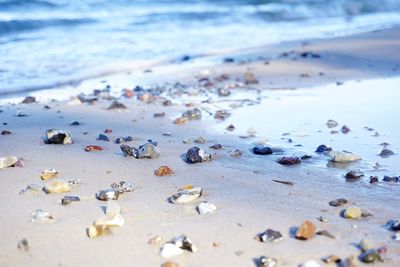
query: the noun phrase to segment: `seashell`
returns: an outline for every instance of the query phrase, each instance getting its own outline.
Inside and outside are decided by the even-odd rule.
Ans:
[[[53,216],[48,212],[44,211],[40,209],[36,210],[30,215],[32,216],[31,219],[32,222],[38,222],[36,221],[43,222],[53,222],[54,220]]]
[[[18,158],[13,156],[8,156],[0,158],[0,169],[13,166],[18,162]]]
[[[160,255],[165,258],[170,258],[179,255],[183,254],[184,251],[180,248],[178,247],[174,244],[170,243],[166,243],[162,248],[160,252]]]
[[[102,190],[96,193],[96,198],[99,200],[105,201],[112,200],[117,200],[120,194],[118,190],[112,189],[105,189],[107,190]]]
[[[44,180],[51,179],[55,178],[58,174],[57,170],[53,169],[55,168],[51,168],[49,169],[44,169],[42,172],[41,179]]]
[[[87,229],[87,234],[89,238],[93,238],[103,236],[108,235],[112,233],[110,228],[106,226],[95,226],[93,225],[88,228]]]
[[[70,190],[70,186],[69,183],[66,182],[61,180],[52,180],[45,185],[44,190],[47,193],[60,193],[67,192]]]
[[[186,154],[186,158],[188,162],[194,164],[203,162],[207,161],[211,161],[212,159],[211,155],[207,154],[204,150],[198,147],[193,147],[189,149]]]
[[[73,202],[76,202],[80,201],[80,198],[76,196],[64,196],[61,202],[62,205],[65,206]]]
[[[262,257],[259,258],[257,264],[258,267],[276,267],[277,265],[277,260],[274,258],[262,256]]]
[[[69,132],[61,130],[55,129],[50,129],[46,131],[46,143],[49,144],[72,144],[72,140],[71,135]]]
[[[194,187],[196,188],[185,190],[183,190],[177,193],[170,197],[170,201],[175,204],[181,204],[185,203],[190,202],[198,198],[202,195],[202,188],[198,187]]]
[[[202,215],[203,215],[214,212],[217,208],[214,204],[207,202],[201,202],[197,208],[198,212]]]
[[[172,175],[174,173],[172,169],[170,167],[166,166],[160,166],[156,171],[155,169],[154,174],[157,176],[163,176]]]
[[[362,158],[358,155],[350,152],[330,151],[328,154],[331,159],[331,161],[338,162],[350,162],[359,160]]]
[[[191,239],[184,235],[175,239],[173,242],[175,245],[176,246],[183,250],[186,250],[194,253],[195,252],[198,250],[196,246],[193,243]]]
[[[125,221],[124,220],[121,214],[117,214],[113,217],[105,216],[99,218],[94,222],[94,226],[98,226],[113,227],[119,227],[123,226]]]
[[[316,261],[314,260],[310,260],[305,262],[298,266],[301,267],[321,267],[321,265]]]
[[[133,183],[122,181],[118,183],[115,183],[111,184],[111,188],[117,191],[121,194],[126,192],[130,192],[134,190],[134,186]]]
[[[378,261],[382,261],[381,255],[376,251],[376,250],[372,249],[363,253],[360,257],[361,261],[365,263],[373,263]]]

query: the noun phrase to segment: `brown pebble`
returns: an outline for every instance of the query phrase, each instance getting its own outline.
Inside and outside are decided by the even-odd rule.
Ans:
[[[278,163],[282,165],[294,165],[299,164],[301,163],[301,159],[298,157],[282,157],[278,159],[277,162]]]
[[[327,264],[340,263],[341,261],[341,260],[338,256],[334,255],[329,255],[331,256],[327,256],[321,259],[321,260]]]
[[[311,222],[309,221],[305,221],[298,229],[296,232],[295,238],[301,240],[307,240],[313,237],[316,228],[315,225]]]
[[[172,122],[175,124],[179,125],[186,124],[188,122],[188,118],[186,117],[180,117],[176,119]]]
[[[345,124],[343,127],[342,125],[341,132],[344,134],[346,134],[350,132],[351,131],[350,128],[348,128]]]
[[[155,169],[154,174],[157,176],[163,176],[172,175],[174,173],[172,169],[170,167],[166,166],[160,166],[156,171]]]
[[[24,251],[28,251],[29,249],[29,245],[27,239],[23,238],[25,239],[23,239],[19,241],[17,246],[18,248],[19,249]]]
[[[213,247],[220,247],[221,245],[221,243],[217,241],[215,241],[212,243]]]
[[[173,262],[166,262],[161,265],[163,267],[179,267],[179,265],[177,263]]]
[[[161,244],[163,240],[161,236],[158,235],[154,237],[149,239],[148,244],[151,245],[156,245]]]

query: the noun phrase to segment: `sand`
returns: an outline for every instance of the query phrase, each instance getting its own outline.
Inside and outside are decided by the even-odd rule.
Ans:
[[[0,115],[3,129],[11,129],[12,135],[0,136],[0,156],[13,155],[24,158],[24,167],[0,169],[0,181],[3,202],[0,207],[2,232],[0,266],[158,266],[167,261],[159,256],[161,245],[148,245],[146,241],[159,234],[165,242],[183,234],[188,235],[199,249],[196,253],[187,252],[170,260],[182,266],[255,266],[255,259],[263,255],[277,258],[280,266],[294,266],[311,259],[317,260],[332,253],[343,258],[361,255],[357,244],[364,238],[370,239],[374,247],[387,246],[386,261],[373,266],[400,266],[400,251],[390,232],[382,226],[390,219],[399,219],[397,184],[370,185],[367,178],[371,173],[396,175],[397,154],[385,160],[376,157],[381,141],[393,142],[391,149],[399,151],[395,105],[398,94],[392,87],[376,91],[375,84],[399,84],[397,79],[382,80],[399,74],[399,28],[329,40],[308,40],[262,48],[231,55],[237,62],[223,64],[212,62],[155,67],[151,73],[125,73],[82,83],[72,91],[70,87],[53,93],[54,98],[69,89],[71,95],[104,87],[103,79],[117,91],[135,84],[163,84],[167,82],[197,85],[199,77],[229,74],[229,80],[215,83],[219,85],[243,81],[244,72],[253,72],[260,83],[232,89],[233,95],[224,99],[209,91],[195,96],[176,94],[168,96],[175,105],[165,107],[158,101],[151,103],[130,99],[120,99],[129,109],[120,111],[105,109],[111,104],[111,100],[99,100],[93,105],[68,105],[68,101],[45,102],[43,92],[36,95],[41,102],[27,105],[3,104]],[[95,199],[96,192],[122,180],[134,182],[136,191],[123,194],[118,200],[126,223],[110,235],[89,240],[85,231],[102,213],[106,203]],[[118,144],[96,140],[96,136],[107,128],[112,129],[111,139],[131,135],[134,139],[129,145],[136,146],[150,139],[157,141],[162,155],[157,159],[124,158]],[[81,183],[70,192],[61,194],[27,193],[20,195],[19,191],[32,183],[45,184],[39,179],[43,168],[55,168],[63,180],[80,179]],[[349,166],[327,167],[328,159],[312,152],[322,141],[339,149],[347,149],[361,154],[364,160]],[[184,205],[173,205],[166,200],[181,187],[188,184],[203,187],[204,193],[200,200]],[[342,196],[357,206],[370,212],[373,216],[355,220],[343,219],[340,214],[345,207],[330,207],[327,202]],[[292,233],[306,220],[313,222],[319,230],[329,230],[337,239],[318,236],[306,241],[295,240]],[[73,145],[47,145],[42,141],[47,128],[58,128],[72,131]],[[190,165],[181,158],[191,146],[203,147],[215,157],[212,162]],[[182,125],[171,123],[184,111],[197,106],[203,108],[203,119]],[[282,155],[258,156],[250,152],[255,143],[266,143],[284,148]],[[313,158],[298,166],[281,166],[274,161],[283,155],[299,155],[312,154]],[[284,239],[276,243],[259,243],[253,237],[269,228],[280,230]],[[348,135],[330,133],[324,124],[329,119],[335,119],[353,129]],[[51,213],[56,220],[51,223],[31,222],[31,212],[41,208]],[[345,182],[342,175],[352,168],[362,169],[368,174],[362,181],[351,183]],[[227,107],[232,109],[232,116],[223,122],[217,121],[205,112]],[[199,215],[195,208],[202,200],[210,201],[219,208],[214,214]],[[173,176],[157,177],[152,172],[161,165],[169,165],[175,172]],[[78,195],[83,200],[65,207],[59,204],[64,195]],[[244,107],[233,109],[226,100],[246,99]],[[257,129],[256,137],[243,139],[238,136],[244,134],[249,126]],[[185,139],[200,136],[206,139],[206,144],[182,143]],[[103,145],[104,152],[84,152],[85,145]],[[362,126],[375,127],[382,135],[375,140]],[[25,237],[29,243],[29,251],[18,250],[17,243]],[[372,171],[375,159],[381,161],[386,170]],[[304,58],[298,54],[307,51],[318,54],[319,58]],[[18,108],[30,113],[30,117],[18,117],[14,115]],[[241,157],[231,157],[230,153],[235,147],[244,151]],[[223,129],[232,122],[238,127],[233,133]],[[224,149],[212,150],[207,147],[220,142]],[[293,186],[276,183],[272,179],[291,181]],[[165,118],[153,118],[155,112],[166,112]],[[372,81],[372,87],[361,97],[363,84],[366,88]],[[78,126],[69,126],[72,119],[82,123]],[[317,221],[320,216],[327,217],[327,222]],[[280,138],[294,138],[292,144]],[[192,86],[191,93],[198,93],[197,87]],[[199,103],[210,98],[209,104]],[[45,103],[52,109],[43,109]],[[327,84],[327,87],[311,88]],[[262,104],[246,106],[254,102]],[[294,51],[286,56],[281,54]]]

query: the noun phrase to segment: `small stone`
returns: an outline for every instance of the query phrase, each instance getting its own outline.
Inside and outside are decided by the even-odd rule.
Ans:
[[[199,198],[202,194],[202,188],[198,187],[193,187],[195,188],[184,190],[182,190],[173,195],[169,198],[170,202],[174,203],[175,204],[182,204],[187,203]]]
[[[240,256],[243,255],[244,252],[241,250],[236,251],[234,252],[236,256]]]
[[[133,141],[133,138],[130,136],[126,136],[128,137],[120,137],[115,140],[115,143],[118,144],[128,142]]]
[[[331,256],[327,256],[321,259],[321,260],[327,264],[334,264],[332,263],[338,264],[342,261],[341,260],[338,256],[334,255],[329,255]]]
[[[128,108],[123,104],[117,101],[115,101],[106,109],[111,110],[115,110],[115,109],[119,110],[126,109]]]
[[[75,120],[71,121],[70,125],[72,126],[76,126],[80,125],[80,122]]]
[[[351,206],[347,208],[344,213],[344,217],[348,219],[355,219],[360,218],[362,214],[362,210],[358,207],[354,206]]]
[[[350,132],[351,131],[350,128],[348,128],[345,124],[343,127],[342,125],[341,132],[344,134],[346,134]]]
[[[206,141],[203,137],[199,136],[201,137],[197,137],[194,141],[195,143],[200,144],[204,144]]]
[[[105,135],[106,134],[112,133],[112,129],[108,128],[107,127],[104,131]]]
[[[68,131],[66,131],[55,129],[50,129],[46,131],[46,143],[49,144],[72,144],[72,140],[71,135]]]
[[[166,166],[160,166],[156,171],[155,169],[154,174],[157,176],[163,176],[172,175],[174,173],[172,169],[170,167]]]
[[[356,180],[364,176],[364,173],[359,170],[352,170],[347,173],[346,172],[345,178],[351,180]]]
[[[119,191],[112,189],[108,189],[106,190],[102,190],[96,193],[96,198],[99,200],[104,201],[113,200],[117,200],[119,196]]]
[[[307,240],[313,237],[316,228],[315,226],[312,222],[308,221],[305,221],[298,229],[296,232],[295,237],[296,239],[303,240]]]
[[[62,180],[52,180],[45,185],[44,190],[47,194],[54,193],[62,193],[70,191],[70,187],[69,183]]]
[[[393,232],[397,232],[400,231],[400,222],[396,220],[393,220],[388,223],[390,228],[390,230],[395,231]]]
[[[269,155],[273,153],[273,151],[271,147],[263,146],[257,146],[253,148],[253,153],[257,155]]]
[[[341,206],[348,203],[348,200],[343,198],[338,198],[340,199],[333,200],[329,202],[330,207],[331,206],[336,206],[334,207]]]
[[[183,113],[182,116],[183,117],[188,119],[189,120],[200,120],[202,116],[201,111],[200,109],[196,108],[192,110],[189,110]]]
[[[84,150],[87,152],[94,151],[102,151],[104,148],[100,146],[96,145],[87,145]]]
[[[368,239],[363,239],[360,243],[360,245],[359,245],[362,251],[365,252],[372,249],[373,247],[371,243]]]
[[[248,72],[247,71],[244,75],[244,81],[246,85],[254,84],[258,84],[259,82],[254,73]]]
[[[379,182],[378,176],[370,176],[369,181],[370,184],[377,183]]]
[[[153,116],[154,118],[158,118],[165,117],[166,112],[165,114],[165,112],[160,112],[158,113],[154,113]]]
[[[231,93],[230,89],[228,88],[219,88],[218,91],[218,96],[225,97],[230,95]]]
[[[170,258],[179,255],[183,254],[184,251],[180,248],[175,245],[175,244],[170,243],[166,243],[162,248],[160,254],[161,256],[165,258]]]
[[[393,151],[387,148],[384,148],[379,154],[379,156],[383,157],[381,158],[386,158],[395,154]]]
[[[138,158],[138,149],[134,147],[131,147],[127,145],[121,145],[120,148],[123,153],[124,157],[131,156],[137,158]]]
[[[328,222],[328,219],[326,217],[320,216],[316,218],[318,219],[317,220],[321,222]]]
[[[97,138],[97,140],[99,140],[109,142],[110,140],[108,136],[102,133],[100,133]]]
[[[354,260],[354,256],[349,256],[349,257],[345,259],[342,263],[341,267],[356,267]]]
[[[212,212],[216,211],[217,207],[213,204],[205,201],[198,205],[197,209],[200,215],[205,215],[209,213],[214,213]]]
[[[76,196],[64,196],[61,202],[62,205],[65,206],[73,202],[76,202],[80,201],[80,198]]]
[[[381,255],[376,251],[376,250],[372,249],[363,253],[360,257],[361,261],[365,263],[373,263],[378,261],[382,261]]]
[[[158,235],[154,237],[149,239],[148,244],[151,245],[157,245],[162,243],[163,241],[162,237]]]
[[[27,117],[31,115],[25,111],[21,110],[16,110],[15,116],[20,117]]]
[[[175,124],[179,125],[186,124],[188,122],[188,118],[184,117],[178,117],[180,118],[176,118],[173,122]]]
[[[130,192],[134,191],[134,187],[133,183],[124,181],[120,181],[119,183],[115,183],[115,182],[111,184],[111,188],[116,191],[120,194],[127,193],[125,192]]]
[[[49,213],[40,209],[36,210],[32,213],[31,221],[34,222],[53,222],[54,220],[53,216]]]
[[[317,261],[313,260],[308,260],[310,261],[307,261],[299,265],[299,267],[321,267],[321,266]]]
[[[222,148],[222,145],[220,144],[215,144],[211,146],[208,148],[215,149],[217,150]]]
[[[239,149],[235,149],[230,152],[230,156],[234,157],[238,157],[242,155],[244,153]]]
[[[25,104],[31,104],[36,102],[36,98],[32,96],[28,96],[20,103]]]
[[[7,130],[3,130],[1,133],[1,135],[10,135],[13,133],[11,131]]]
[[[29,251],[30,247],[29,248],[29,244],[27,240],[28,239],[23,238],[25,239],[20,240],[17,245],[18,249],[24,251]]]
[[[320,230],[322,231],[318,231],[317,230],[316,235],[320,235],[328,237],[332,239],[335,239],[335,236],[328,231],[326,230]]]
[[[282,165],[296,165],[301,163],[301,159],[298,157],[282,157],[278,159],[277,162],[278,163]]]
[[[58,174],[57,170],[53,169],[55,168],[51,168],[49,169],[44,169],[42,172],[41,178],[42,180],[46,180],[55,178]]]
[[[327,152],[332,151],[332,148],[325,146],[327,145],[321,144],[323,145],[319,145],[315,151],[317,153],[323,153]]]
[[[329,119],[326,124],[328,128],[334,128],[338,126],[338,122],[334,120],[330,119]]]
[[[138,151],[138,158],[143,158],[152,159],[157,158],[160,156],[160,152],[156,145],[152,142],[149,142],[139,146]]]
[[[221,246],[221,243],[217,241],[215,241],[212,243],[213,247],[216,247],[217,248]]]
[[[396,233],[393,237],[393,240],[396,241],[400,241],[400,233]]]
[[[257,264],[258,267],[276,267],[277,265],[277,260],[274,258],[262,256],[258,259]]]
[[[257,238],[260,242],[275,242],[279,241],[283,239],[282,234],[278,231],[276,231],[272,229],[267,229],[266,231],[258,235]]]
[[[212,159],[211,155],[207,154],[204,150],[198,147],[193,147],[189,149],[186,154],[186,158],[187,162],[194,164],[209,161],[213,160]]]
[[[361,159],[361,157],[359,155],[349,152],[331,151],[327,154],[330,156],[331,160],[331,161],[338,162],[351,162],[356,161]]]
[[[175,263],[176,262],[172,262],[168,261],[170,262],[166,262],[161,265],[161,267],[179,267],[179,264]]]
[[[232,124],[229,125],[225,128],[226,130],[231,132],[235,130],[235,126]]]
[[[216,112],[214,116],[215,119],[220,120],[224,120],[232,115],[231,114],[231,113],[226,110],[220,110],[216,111]]]
[[[110,227],[105,226],[101,225],[96,226],[94,225],[93,225],[86,229],[88,230],[86,231],[89,238],[94,238],[102,236],[109,235],[112,233]]]
[[[384,176],[383,181],[386,182],[391,182],[395,183],[399,182],[400,178],[395,176],[392,177],[388,176]]]

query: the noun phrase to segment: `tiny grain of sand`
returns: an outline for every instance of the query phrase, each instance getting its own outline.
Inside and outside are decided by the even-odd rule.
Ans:
[[[158,100],[148,103],[135,99],[122,98],[118,100],[127,106],[126,110],[106,110],[112,101],[101,99],[92,104],[68,105],[68,101],[39,102],[27,105],[4,104],[0,116],[1,128],[10,130],[13,134],[0,136],[0,156],[14,155],[23,159],[24,167],[0,169],[0,181],[2,198],[0,224],[3,232],[0,241],[0,266],[159,266],[168,260],[159,256],[161,245],[147,245],[148,240],[159,234],[165,242],[184,234],[190,237],[198,248],[196,253],[187,252],[170,260],[182,266],[254,266],[258,256],[276,257],[279,266],[295,266],[312,259],[325,266],[319,258],[334,254],[343,259],[353,255],[357,266],[363,264],[356,258],[361,254],[357,244],[364,238],[369,239],[375,248],[386,246],[385,262],[377,263],[373,266],[400,266],[400,247],[392,238],[393,233],[382,227],[389,219],[400,219],[398,186],[371,186],[367,183],[345,183],[340,176],[346,171],[342,169],[321,167],[305,164],[298,166],[282,166],[274,162],[278,156],[255,157],[250,151],[257,138],[241,139],[236,132],[217,133],[215,126],[227,126],[225,121],[216,121],[206,111],[213,113],[225,102],[216,103],[213,110],[198,101],[215,95],[215,87],[224,84],[243,82],[244,72],[254,73],[259,83],[231,90],[296,88],[361,79],[397,76],[400,70],[400,28],[337,39],[286,44],[265,48],[242,55],[243,62],[238,62],[208,66],[207,74],[198,69],[186,70],[185,65],[174,66],[173,71],[153,69],[153,73],[112,76],[105,79],[114,87],[120,89],[139,80],[163,84],[165,82],[198,85],[165,92],[174,105],[166,107]],[[123,194],[118,200],[126,224],[107,236],[89,240],[85,231],[102,213],[106,203],[95,199],[96,192],[122,180],[135,183],[135,191]],[[45,184],[39,179],[43,168],[55,168],[59,173],[58,177],[65,180],[80,179],[81,183],[70,192],[61,194],[27,193],[20,195],[19,191],[29,184]],[[156,159],[136,159],[123,156],[118,145],[113,142],[116,137],[133,136],[130,146],[137,146],[151,139],[157,141],[162,155]],[[345,207],[330,207],[328,201],[342,197],[346,198],[353,204],[369,211],[373,216],[355,220],[343,219],[340,214]],[[205,192],[200,199],[184,205],[173,205],[166,200],[184,185],[201,186]],[[315,224],[317,230],[328,230],[336,239],[318,236],[306,241],[295,240],[293,233],[306,219]],[[182,160],[182,156],[191,146],[201,146],[214,156],[213,162],[190,165]],[[73,139],[72,145],[48,145],[43,142],[45,131],[51,127],[70,131]],[[185,111],[195,107],[202,107],[204,119],[177,126],[171,122]],[[269,228],[280,231],[284,239],[276,243],[263,243],[256,241],[253,237]],[[56,220],[51,223],[31,222],[31,213],[38,209],[49,211]],[[204,199],[218,206],[217,212],[201,216],[196,210],[196,206]],[[153,171],[162,165],[170,166],[174,171],[172,176],[156,177]],[[83,200],[63,207],[59,202],[64,195],[79,195]],[[199,80],[199,75],[213,77],[228,74],[230,78],[216,81],[212,79],[209,87]],[[112,129],[111,142],[97,141],[96,136],[107,128]],[[85,145],[101,145],[105,150],[97,152],[84,152]],[[183,143],[184,139],[199,137],[206,138],[205,144]],[[17,244],[24,237],[30,246],[28,251],[18,249]],[[19,109],[29,112],[30,117],[16,117],[15,112]],[[242,149],[243,155],[236,158],[229,155],[236,148]],[[302,115],[300,111],[286,120],[297,122]],[[220,151],[207,148],[216,143],[224,145]],[[274,182],[275,179],[293,182],[293,186]],[[166,112],[164,117],[154,118],[153,113]],[[320,57],[302,56],[303,52],[314,53]],[[72,119],[81,122],[78,126],[69,126]],[[283,155],[293,155],[294,150],[284,150]],[[317,221],[320,216],[326,217],[327,222]],[[247,104],[248,100],[231,103]],[[395,135],[388,142],[396,143]],[[325,111],[328,119],[332,113]],[[279,126],[280,121],[271,121]]]

